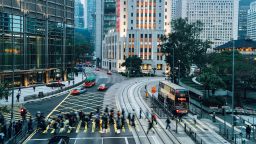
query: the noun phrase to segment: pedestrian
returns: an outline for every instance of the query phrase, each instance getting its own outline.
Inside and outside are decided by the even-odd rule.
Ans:
[[[70,85],[70,80],[68,80],[68,85]]]
[[[117,113],[117,117],[120,118],[121,114],[119,110]]]
[[[33,124],[31,116],[28,122],[28,131],[31,132],[33,130],[32,126]]]
[[[107,105],[104,111],[104,112],[108,114],[109,112],[108,105]]]
[[[17,100],[17,102],[19,102],[20,94],[19,92],[16,96]]]
[[[135,127],[135,114],[133,114],[131,120],[132,126]]]
[[[0,132],[0,144],[4,144],[4,138],[5,136],[3,132]]]
[[[7,103],[8,101],[8,95],[5,95],[5,99]]]
[[[166,129],[169,129],[167,128],[171,129],[170,124],[171,122],[169,116],[166,120]]]
[[[157,117],[155,113],[153,113],[152,116],[152,122],[155,122],[157,125]]]
[[[250,139],[251,127],[248,125],[247,124],[246,131],[246,138]]]
[[[36,88],[35,84],[33,87],[34,93],[36,89]]]
[[[128,113],[127,119],[129,120],[129,124],[131,125],[131,113]]]
[[[18,93],[21,93],[21,84],[18,90]]]
[[[141,120],[142,117],[142,109],[140,107],[140,113],[139,114]]]
[[[121,127],[123,128],[125,124],[125,117],[126,116],[122,115],[121,122]]]
[[[153,121],[148,120],[148,126],[147,135],[149,132],[153,127]],[[153,132],[154,134],[154,131]]]
[[[125,116],[125,111],[123,107],[122,110],[122,116]]]
[[[73,84],[74,86],[75,82],[73,79]]]

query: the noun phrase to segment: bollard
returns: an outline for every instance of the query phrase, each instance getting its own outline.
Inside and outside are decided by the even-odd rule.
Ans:
[[[184,125],[184,130],[186,133],[186,122]]]

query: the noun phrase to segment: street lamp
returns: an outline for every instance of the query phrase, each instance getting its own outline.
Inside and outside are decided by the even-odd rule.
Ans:
[[[181,60],[178,60],[179,68],[178,66],[179,71],[178,78],[178,85],[180,81],[180,64]]]
[[[235,42],[234,37],[233,35],[232,42],[232,105],[231,103],[232,107],[231,105],[232,111],[232,138],[234,141],[234,132],[235,134],[234,129],[234,93],[235,89],[234,87],[235,79],[234,81],[235,77],[235,71],[234,73],[235,69]],[[214,39],[217,40],[221,40],[219,39]]]

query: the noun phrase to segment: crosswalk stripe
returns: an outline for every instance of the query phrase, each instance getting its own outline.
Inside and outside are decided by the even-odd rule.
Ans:
[[[108,122],[108,128],[106,129],[106,133],[110,133],[110,126]]]
[[[122,130],[124,133],[125,131],[125,127],[123,125]]]
[[[115,134],[117,131],[117,124],[115,120],[114,121],[114,128]]]
[[[84,132],[87,132],[87,127],[88,123],[86,123],[84,128]]]
[[[48,125],[44,131],[43,132],[43,133],[47,133],[48,130],[50,126]]]
[[[55,132],[55,129],[52,128],[51,134]]]
[[[94,133],[95,129],[95,122],[93,120],[92,125],[92,131],[90,132]]]
[[[73,128],[74,127],[69,126],[68,129],[67,133],[71,133],[71,132]]]
[[[61,127],[59,133],[63,133],[65,128],[63,127],[62,129]]]
[[[135,122],[135,124],[137,131],[140,131],[139,125],[137,121],[138,120],[133,121]]]
[[[78,133],[81,126],[82,121],[79,121],[78,125],[76,129],[76,133]]]
[[[102,132],[102,120],[100,120],[100,130],[98,130]]]
[[[131,127],[128,119],[125,121],[127,121],[127,125],[130,132],[131,131]]]

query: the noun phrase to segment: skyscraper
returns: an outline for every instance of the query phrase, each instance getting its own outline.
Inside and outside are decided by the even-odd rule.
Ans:
[[[256,1],[252,2],[250,5],[250,9],[248,11],[247,26],[247,33],[248,37],[256,41]]]
[[[104,35],[107,34],[108,31],[116,27],[116,0],[104,0],[104,10],[103,25],[104,25],[103,27]]]
[[[240,0],[239,3],[239,22],[238,27],[239,25],[238,32],[238,38],[241,39],[246,39],[247,37],[247,15],[248,11],[250,8],[250,3],[256,0]]]
[[[75,27],[78,28],[85,28],[84,19],[84,9],[83,5],[80,0],[75,0]]]
[[[15,70],[15,86],[25,86],[32,85],[36,83],[48,83],[53,80],[61,79],[66,80],[67,76],[71,71],[73,59],[74,45],[74,1],[29,1],[25,0],[13,1],[5,2],[1,3],[0,20],[0,81],[10,81],[12,78],[12,65]]]
[[[180,0],[182,5],[178,10],[179,10],[179,15],[183,18],[187,17],[190,23],[195,22],[199,20],[203,23],[201,35],[200,33],[200,39],[205,40],[209,40],[213,42],[212,47],[213,48],[226,42],[231,40],[232,39],[237,39],[238,35],[238,15],[239,5],[238,0],[184,0]]]
[[[117,0],[117,18],[116,29],[108,33],[105,38],[103,42],[103,67],[109,69],[117,71],[123,70],[121,67],[121,61],[123,61],[128,57],[137,55],[139,57],[143,60],[142,68],[143,72],[151,72],[153,68],[157,68],[156,73],[161,74],[165,72],[166,66],[163,54],[162,54],[159,46],[161,34],[162,35],[170,33],[171,27],[170,23],[171,19],[171,0],[149,1],[141,0],[133,1],[121,0]]]

